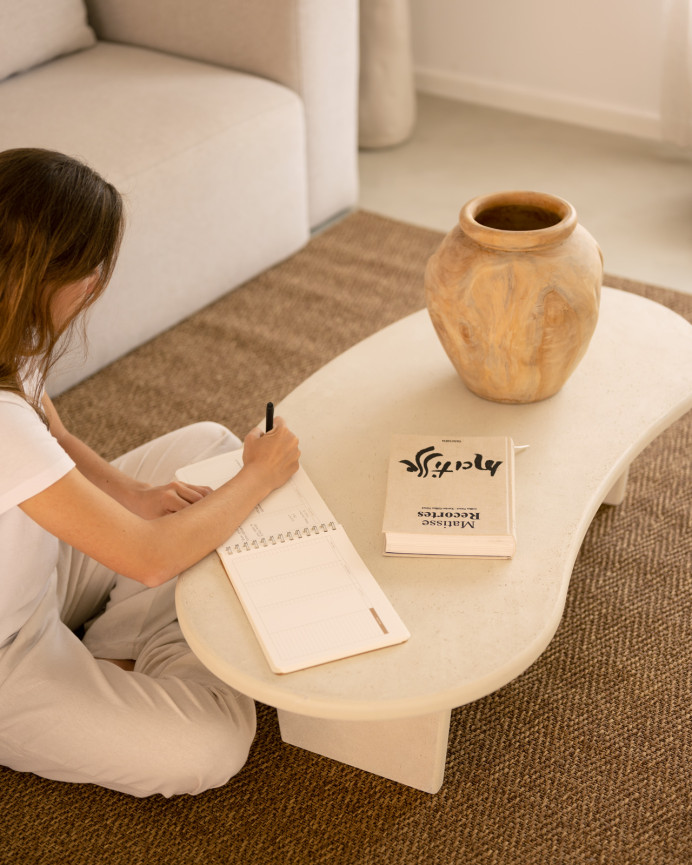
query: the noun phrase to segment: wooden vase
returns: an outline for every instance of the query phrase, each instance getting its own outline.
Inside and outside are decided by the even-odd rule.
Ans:
[[[490,400],[508,403],[529,403],[555,395],[576,368],[587,348],[597,322],[603,267],[602,252],[593,237],[578,223],[575,208],[565,200],[548,194],[516,191],[474,198],[462,208],[457,225],[449,232],[428,262],[425,277],[426,304],[438,337],[463,382],[474,394]]]

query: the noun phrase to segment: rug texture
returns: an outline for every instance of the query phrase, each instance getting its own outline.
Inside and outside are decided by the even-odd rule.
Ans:
[[[547,650],[524,674],[491,696],[453,711],[444,786],[434,797],[281,743],[274,709],[258,705],[258,733],[247,767],[225,787],[194,797],[136,799],[88,785],[67,785],[0,768],[0,862],[195,865],[321,865],[406,865],[410,863],[476,865],[690,865],[692,857],[692,415],[688,414],[650,445],[634,462],[624,504],[597,512],[575,566],[562,623]],[[423,306],[423,271],[442,234],[358,211],[315,238],[304,250],[57,398],[58,407],[70,428],[109,459],[165,431],[201,419],[218,419],[242,436],[262,418],[264,402],[280,399],[325,362],[365,336]],[[655,299],[692,321],[692,297],[607,276],[605,283]]]

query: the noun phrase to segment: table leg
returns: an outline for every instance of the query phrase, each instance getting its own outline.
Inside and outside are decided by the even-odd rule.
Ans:
[[[603,501],[603,504],[614,505],[620,505],[624,499],[628,480],[629,470],[629,466],[618,479],[606,496]]]
[[[451,709],[414,718],[378,721],[339,721],[308,717],[277,709],[282,739],[288,743],[429,793],[436,793],[443,783]]]

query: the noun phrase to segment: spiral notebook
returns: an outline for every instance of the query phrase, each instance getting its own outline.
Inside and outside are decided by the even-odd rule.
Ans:
[[[286,673],[404,642],[410,634],[361,558],[343,528],[336,520],[302,467],[285,485],[265,498],[239,528],[217,551],[273,673]],[[183,482],[219,487],[242,469],[242,449],[183,468],[176,475]]]

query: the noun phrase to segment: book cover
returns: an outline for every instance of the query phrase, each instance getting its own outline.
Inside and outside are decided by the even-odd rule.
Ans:
[[[391,443],[383,527],[386,554],[488,557],[512,557],[516,547],[514,492],[514,446],[510,437],[464,437],[421,435],[395,435]]]

